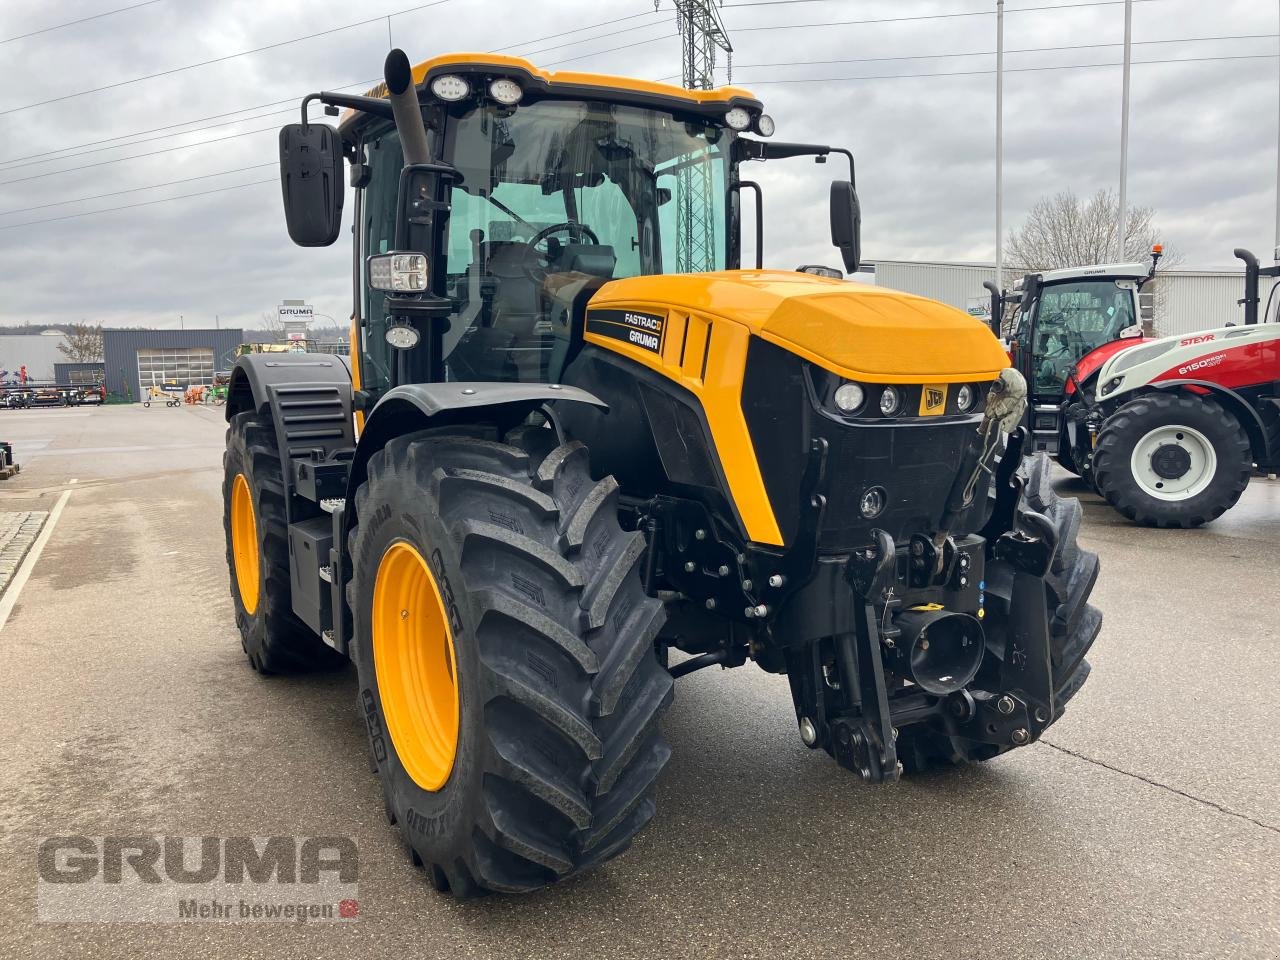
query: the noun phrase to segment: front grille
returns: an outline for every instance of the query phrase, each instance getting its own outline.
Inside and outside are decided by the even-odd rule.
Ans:
[[[901,421],[886,426],[846,425],[820,420],[814,432],[828,441],[827,502],[819,545],[824,552],[842,552],[871,542],[871,531],[877,527],[889,533],[899,543],[904,543],[914,533],[934,531],[957,472],[965,443],[974,425],[961,421],[939,424]],[[887,505],[880,515],[869,519],[862,516],[858,507],[866,490],[879,486],[887,493]]]
[[[790,543],[798,522],[801,498],[800,487],[807,449],[813,437],[825,438],[828,448],[825,493],[828,498],[818,545],[823,553],[842,553],[870,543],[872,529],[884,529],[899,543],[905,543],[913,533],[934,533],[958,469],[964,445],[977,427],[977,417],[944,416],[927,418],[915,416],[840,421],[819,411],[802,359],[787,351],[754,337],[749,350],[741,402],[770,502],[786,543]],[[859,512],[860,501],[871,487],[882,487],[888,502],[879,515],[868,519]],[[958,529],[966,531],[978,525],[985,497],[978,496],[974,516],[964,517]],[[918,403],[919,388],[908,394]]]

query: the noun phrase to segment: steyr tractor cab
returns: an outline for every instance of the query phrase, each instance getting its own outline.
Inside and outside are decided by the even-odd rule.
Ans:
[[[385,62],[385,83],[364,97],[319,92],[304,99],[303,122],[281,130],[281,177],[288,233],[301,245],[329,245],[339,236],[347,182],[354,189],[352,356],[252,354],[238,358],[228,391],[224,494],[230,587],[243,646],[254,668],[270,673],[355,661],[359,707],[391,821],[437,888],[459,895],[536,889],[618,855],[653,815],[655,782],[671,753],[659,726],[677,678],[704,667],[755,664],[788,679],[800,741],[873,783],[932,766],[987,759],[1037,740],[1084,682],[1101,615],[1088,604],[1098,560],[1076,544],[1080,505],[1052,492],[1045,457],[1022,459],[1025,385],[985,325],[940,302],[840,280],[832,269],[770,270],[743,267],[740,208],[748,162],[835,155],[849,161],[822,214],[847,271],[859,266],[860,213],[848,150],[768,140],[774,123],[745,89],[693,90],[626,78],[542,71],[524,60],[484,53],[442,56],[412,68],[398,49]],[[307,103],[350,110],[337,127],[306,120]]]
[[[1080,474],[1088,462],[1078,454],[1091,448],[1091,442],[1077,418],[1082,408],[1079,391],[1087,382],[1091,389],[1096,371],[1110,357],[1143,338],[1138,295],[1144,285],[1153,279],[1163,247],[1153,246],[1150,265],[1139,263],[1083,266],[1027,274],[1016,283],[1011,294],[1000,290],[990,280],[983,284],[992,296],[991,312],[993,332],[1000,336],[1009,303],[1015,305],[1014,326],[1008,341],[1011,361],[1027,380],[1030,394],[1026,418],[1034,449],[1054,456],[1063,467]]]

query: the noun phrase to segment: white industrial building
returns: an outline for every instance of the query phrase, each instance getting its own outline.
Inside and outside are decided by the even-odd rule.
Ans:
[[[40,333],[0,335],[0,371],[7,371],[14,376],[21,367],[26,366],[28,378],[38,380],[50,380],[54,378],[54,364],[65,361],[69,358],[59,350],[59,345],[66,343],[66,338],[60,330],[52,329]]]
[[[1172,269],[1157,271],[1159,295],[1148,297],[1156,288],[1144,288],[1143,305],[1144,319],[1151,319],[1157,335],[1181,334],[1243,321],[1243,309],[1237,302],[1243,297],[1244,271]],[[869,282],[868,267],[876,285],[918,294],[947,303],[975,314],[988,315],[989,295],[982,285],[984,281],[994,279],[996,269],[989,263],[939,262],[877,260],[866,265],[857,279]],[[1020,274],[1005,268],[1005,285],[1011,287]],[[1264,303],[1271,284],[1264,280],[1262,290]]]

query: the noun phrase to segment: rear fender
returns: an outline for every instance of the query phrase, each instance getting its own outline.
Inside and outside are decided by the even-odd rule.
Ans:
[[[282,474],[289,484],[293,475],[288,460],[298,456],[320,459],[331,457],[335,451],[349,450],[355,446],[352,412],[352,381],[347,359],[335,355],[306,353],[251,354],[238,358],[228,388],[225,416],[228,422],[237,414],[252,410],[272,416],[282,463]]]
[[[272,354],[251,354],[237,358],[228,387],[225,417],[228,422],[237,414],[250,410],[264,411],[269,399],[268,386],[312,382],[351,384],[351,376],[348,358],[333,355],[313,353],[276,353]]]

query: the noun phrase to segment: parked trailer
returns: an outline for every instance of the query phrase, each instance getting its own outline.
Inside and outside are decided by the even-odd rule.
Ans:
[[[81,384],[64,382],[28,380],[22,383],[0,384],[0,408],[24,408],[40,406],[75,406],[87,404],[100,404],[105,402],[105,388],[99,384]]]

